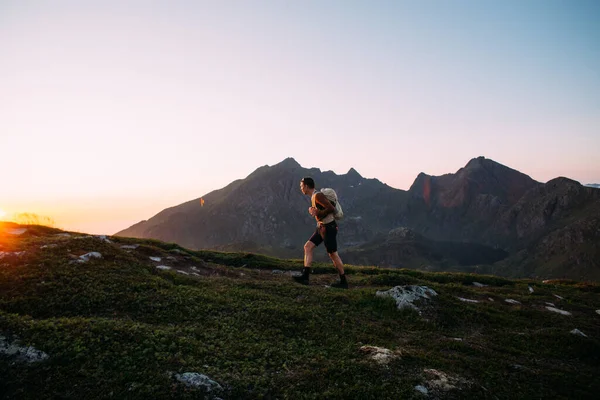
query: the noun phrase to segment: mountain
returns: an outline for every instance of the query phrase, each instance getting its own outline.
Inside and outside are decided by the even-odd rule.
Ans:
[[[600,188],[600,184],[587,184],[584,186],[596,188]]]
[[[0,223],[0,398],[10,400],[95,399],[224,399],[596,399],[600,390],[600,317],[599,284],[568,281],[513,280],[491,276],[462,273],[434,273],[403,269],[347,266],[349,291],[328,287],[336,279],[331,264],[316,263],[309,287],[293,283],[290,275],[301,268],[301,260],[280,259],[248,253],[226,253],[193,250],[156,240],[89,235],[36,226],[21,226]],[[411,231],[399,231],[397,237],[413,237]]]
[[[147,221],[143,221],[116,234],[120,236],[151,238],[178,243],[194,249],[208,248],[233,251],[238,250],[255,251],[278,256],[301,257],[303,245],[315,229],[315,221],[307,212],[311,200],[299,190],[300,179],[305,176],[312,176],[319,187],[333,187],[343,201],[343,208],[348,217],[344,221],[344,228],[340,234],[340,242],[348,246],[368,241],[375,233],[391,229],[402,223],[396,209],[404,203],[407,192],[392,188],[375,179],[365,179],[356,170],[350,169],[345,175],[338,175],[331,171],[323,172],[316,168],[307,169],[302,167],[291,157],[271,167],[267,166],[260,167],[244,179],[235,181],[224,188],[203,196],[204,206],[196,199],[162,211]]]
[[[299,181],[304,176],[312,176],[319,187],[333,187],[337,192],[347,217],[340,224],[339,249],[344,259],[365,265],[408,266],[425,269],[479,271],[514,277],[600,279],[598,221],[600,217],[600,191],[566,178],[557,178],[543,184],[520,172],[483,157],[476,157],[456,172],[438,176],[420,173],[408,191],[393,188],[375,179],[365,179],[353,168],[343,175],[314,168],[304,168],[291,157],[273,166],[262,166],[246,177],[204,196],[204,206],[196,199],[165,210],[116,234],[120,236],[152,238],[175,243],[194,249],[253,252],[275,256],[302,258],[304,244],[314,230],[314,220],[306,213],[310,200],[299,191]],[[408,229],[417,240],[397,240],[397,229]],[[317,251],[317,260],[326,260],[326,253]]]
[[[410,189],[405,211],[406,217],[406,225],[432,239],[443,240],[480,242],[482,233],[504,212],[512,206],[528,191],[541,185],[528,176],[484,157],[479,157],[469,161],[466,166],[455,173],[437,177],[420,173]]]

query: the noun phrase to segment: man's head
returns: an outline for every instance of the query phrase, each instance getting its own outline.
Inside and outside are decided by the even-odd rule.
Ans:
[[[308,194],[312,192],[314,190],[315,186],[314,181],[311,177],[305,177],[301,179],[300,184],[300,188],[303,194]]]

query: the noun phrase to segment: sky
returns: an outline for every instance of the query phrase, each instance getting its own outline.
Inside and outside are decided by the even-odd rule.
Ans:
[[[600,183],[600,0],[439,0],[201,1],[107,0],[68,1],[0,0],[0,218],[27,212],[50,218],[62,229],[110,235],[170,207],[192,200],[250,174],[254,169],[292,157],[306,168],[315,167],[343,174],[353,167],[365,178],[375,178],[395,188],[408,189],[420,171],[434,176],[455,172],[474,157],[484,156],[525,173],[542,183],[561,175],[585,183]]]

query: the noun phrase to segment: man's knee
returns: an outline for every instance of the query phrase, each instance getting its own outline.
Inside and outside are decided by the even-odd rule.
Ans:
[[[315,244],[313,242],[309,241],[307,241],[304,246],[304,251],[307,252],[313,252],[311,251],[315,248]]]

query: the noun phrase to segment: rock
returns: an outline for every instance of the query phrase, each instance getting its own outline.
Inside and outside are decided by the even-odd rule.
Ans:
[[[47,244],[49,245],[44,245],[40,246],[40,249],[49,248],[54,248],[58,246],[57,244]]]
[[[159,257],[150,257],[149,256],[150,260],[157,262],[160,262],[161,260],[161,258]]]
[[[554,303],[546,302],[545,304],[552,307],[555,307],[555,304]]]
[[[597,312],[596,313],[600,315],[600,309],[595,311]]]
[[[492,302],[494,302],[494,299],[490,297],[488,297],[488,300]]]
[[[208,376],[194,372],[187,372],[182,374],[176,374],[175,377],[177,380],[183,383],[187,386],[199,388],[204,388],[206,392],[210,393],[214,390],[222,390],[221,385],[215,381],[209,378]]]
[[[64,237],[70,237],[72,236],[68,233],[58,233],[60,234],[56,234],[55,236]]]
[[[416,387],[415,385],[415,390],[416,390],[421,393],[427,395],[428,393],[428,389],[421,385],[417,385]]]
[[[8,234],[15,235],[20,235],[28,231],[27,230],[26,228],[13,228],[15,229],[10,229],[6,231]]]
[[[177,259],[177,258],[172,256],[168,256],[165,258],[169,260],[176,261]]]
[[[506,302],[510,304],[520,305],[521,304],[520,302],[513,299],[505,299],[505,303]]]
[[[547,306],[546,309],[550,311],[558,313],[564,315],[568,316],[572,314],[571,313],[567,311],[562,310],[552,307]]]
[[[432,379],[428,381],[429,387],[445,392],[454,389],[456,389],[458,384],[465,383],[462,379],[452,376],[440,371],[433,369],[424,369],[423,371]]]
[[[471,303],[479,303],[479,301],[477,300],[468,299],[460,297],[456,297],[461,301]]]
[[[564,298],[558,295],[554,294],[555,297],[561,300],[564,299]]]
[[[361,347],[360,346],[360,351],[364,353],[369,354],[371,359],[379,364],[384,365],[397,358],[398,358],[398,354],[386,348],[374,346],[366,345]]]
[[[21,362],[32,363],[42,361],[50,357],[42,351],[38,350],[31,346],[25,347],[18,346],[17,341],[10,343],[4,336],[0,335],[0,354],[4,354],[10,356],[16,356],[16,360]]]
[[[124,249],[135,249],[140,246],[137,244],[133,244],[135,245],[122,245],[121,248]]]
[[[158,269],[163,270],[169,270],[172,268],[169,266],[163,265],[159,265],[155,267]]]
[[[272,269],[272,274],[283,274],[286,272],[281,270],[275,269],[273,271]]]
[[[569,333],[584,337],[588,337],[583,332],[578,329],[574,329]]]
[[[99,235],[95,236],[95,237],[104,242],[108,243],[112,243],[113,242],[109,240],[106,235]]]
[[[534,289],[530,286],[528,286],[529,293],[534,293]]]
[[[392,297],[396,302],[398,309],[411,308],[421,312],[412,302],[425,299],[428,300],[433,296],[437,296],[437,294],[434,290],[424,286],[406,285],[408,286],[397,286],[387,291],[377,291],[375,296],[382,297]]]
[[[484,287],[488,286],[488,285],[477,282],[473,282],[472,285],[478,287]]]
[[[4,252],[0,251],[0,259],[1,259],[6,256],[15,256],[19,257],[25,254],[26,253],[25,251],[17,252]]]
[[[91,252],[80,256],[78,262],[86,262],[90,260],[92,258],[102,258],[102,257],[101,253],[97,252]]]
[[[175,272],[185,275],[191,275],[187,272],[182,270],[178,270]]]

